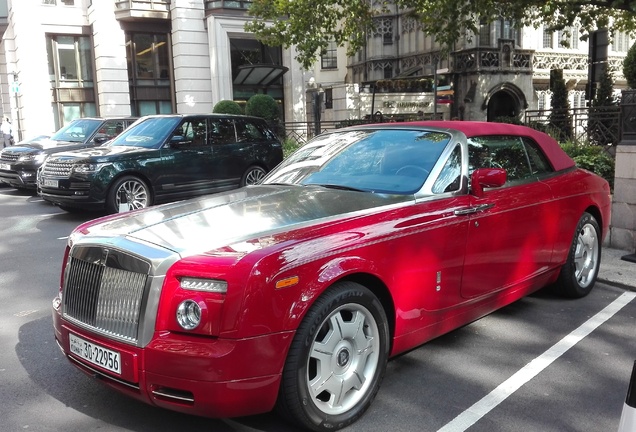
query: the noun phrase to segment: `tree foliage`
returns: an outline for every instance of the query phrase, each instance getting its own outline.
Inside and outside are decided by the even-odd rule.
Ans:
[[[630,47],[630,48],[623,62],[623,74],[627,81],[628,86],[633,89],[636,89],[636,43]]]
[[[599,85],[590,107],[588,115],[588,135],[590,143],[598,145],[616,145],[618,140],[612,132],[612,130],[616,122],[616,108],[619,102],[614,93],[614,82],[611,69],[607,64],[599,78]]]
[[[554,70],[554,80],[552,91],[552,108],[549,117],[550,126],[559,134],[556,138],[561,142],[570,141],[573,135],[572,124],[572,119],[568,97],[568,93],[563,75],[562,70]]]
[[[365,45],[367,32],[374,29],[374,16],[387,11],[388,5],[394,4],[402,10],[408,11],[445,50],[451,50],[457,40],[466,35],[477,34],[480,20],[494,21],[503,17],[521,25],[538,27],[542,24],[553,30],[565,30],[576,22],[581,25],[580,32],[584,40],[591,31],[607,27],[611,34],[615,31],[633,32],[636,28],[636,0],[512,0],[504,2],[489,0],[397,0],[393,2],[362,0],[253,0],[250,12],[255,18],[246,25],[246,30],[254,33],[265,43],[272,46],[295,47],[297,52],[296,57],[305,69],[309,69],[321,53],[325,51],[330,41],[335,41],[339,47],[347,44],[348,54],[352,55]]]

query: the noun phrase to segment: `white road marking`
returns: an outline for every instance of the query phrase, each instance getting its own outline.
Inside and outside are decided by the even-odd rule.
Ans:
[[[442,427],[438,432],[461,432],[465,431],[511,395],[526,383],[536,376],[562,355],[622,309],[636,297],[636,292],[629,291],[623,294],[590,319],[525,366],[487,395]]]

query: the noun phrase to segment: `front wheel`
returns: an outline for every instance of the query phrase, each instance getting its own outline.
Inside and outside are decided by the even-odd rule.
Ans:
[[[149,188],[143,180],[133,176],[125,176],[115,181],[109,191],[106,205],[108,213],[116,213],[145,208],[152,205],[152,196]]]
[[[299,327],[293,340],[283,372],[277,407],[280,413],[294,423],[315,431],[333,431],[347,426],[356,421],[367,409],[376,395],[385,372],[389,349],[389,330],[385,312],[376,296],[366,288],[354,282],[342,282],[334,285],[316,300]]]
[[[574,298],[578,298],[583,297],[590,293],[596,281],[600,266],[601,256],[601,232],[598,223],[594,217],[588,213],[584,213],[577,225],[576,231],[569,251],[567,260],[561,269],[558,282],[558,286],[561,294],[567,297]]]

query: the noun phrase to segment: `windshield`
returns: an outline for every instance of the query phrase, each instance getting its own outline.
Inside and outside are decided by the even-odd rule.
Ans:
[[[403,129],[385,129],[379,130],[364,129],[334,132],[318,136],[299,149],[282,163],[264,179],[263,184],[274,184],[279,183],[301,185],[319,185],[328,187],[394,194],[412,194],[420,190],[450,139],[450,135],[441,132]]]
[[[102,123],[102,121],[97,119],[78,119],[73,121],[59,130],[50,138],[50,140],[76,142],[84,142],[93,135]]]
[[[167,139],[182,119],[181,117],[151,117],[139,120],[114,139],[109,145],[114,146],[142,147],[147,148],[159,148],[165,143]]]

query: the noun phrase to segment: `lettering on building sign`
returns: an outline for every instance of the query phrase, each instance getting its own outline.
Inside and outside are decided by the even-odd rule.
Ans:
[[[431,103],[427,101],[383,101],[383,108],[413,108],[411,109],[419,108],[423,108],[427,107],[431,105]]]

